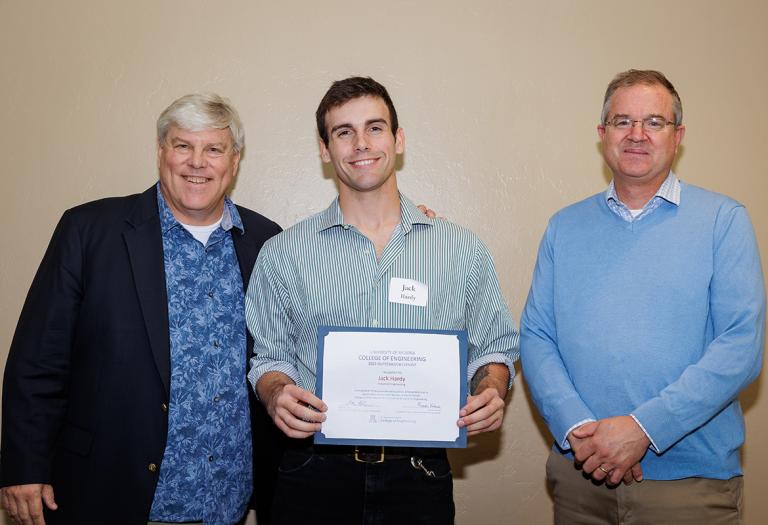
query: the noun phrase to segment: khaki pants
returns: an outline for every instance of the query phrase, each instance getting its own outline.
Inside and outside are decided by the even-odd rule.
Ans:
[[[739,476],[726,480],[702,478],[691,478],[669,481],[646,480],[627,486],[622,484],[614,488],[594,483],[575,468],[572,461],[558,453],[551,452],[547,462],[547,480],[554,496],[555,525],[665,525],[720,525],[742,525],[742,496],[743,478]]]

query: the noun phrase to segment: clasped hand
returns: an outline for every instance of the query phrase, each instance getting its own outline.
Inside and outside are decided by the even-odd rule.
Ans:
[[[650,445],[650,440],[631,416],[618,416],[584,424],[573,430],[568,436],[568,440],[574,453],[576,464],[596,481],[604,481],[609,485],[617,485],[623,481],[627,485],[635,481],[642,481],[643,477],[642,469],[639,463]]]

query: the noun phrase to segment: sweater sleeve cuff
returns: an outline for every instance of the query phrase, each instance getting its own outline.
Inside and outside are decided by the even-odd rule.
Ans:
[[[653,439],[653,438],[646,429],[640,421],[634,414],[630,414],[630,416],[640,428],[644,433],[649,440],[651,444],[651,449],[655,452],[660,452]]]
[[[567,438],[570,433],[577,428],[587,423],[597,421],[592,418],[588,418],[579,421],[570,427],[565,433],[563,437],[561,442],[559,443],[559,447],[564,450],[570,450],[571,446]]]
[[[595,416],[578,396],[570,396],[568,397],[562,397],[557,404],[547,407],[542,413],[552,435],[556,441],[559,441],[558,445],[567,450],[571,448],[567,440],[568,434],[575,428],[585,423],[598,420]]]
[[[665,406],[663,400],[657,397],[649,400],[638,407],[630,414],[648,437],[651,442],[654,452],[658,453],[662,453],[688,433],[678,422],[677,418]]]

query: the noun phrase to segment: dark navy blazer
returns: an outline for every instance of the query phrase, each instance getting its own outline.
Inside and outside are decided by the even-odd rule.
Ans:
[[[12,344],[4,375],[0,479],[3,486],[30,483],[52,483],[59,510],[45,513],[46,524],[146,524],[166,443],[170,372],[169,330],[161,234],[155,185],[141,194],[93,201],[66,211],[59,222],[27,296]],[[260,523],[267,522],[274,474],[279,457],[280,434],[251,394],[254,447],[254,491]],[[245,289],[260,248],[266,240],[281,231],[279,225],[248,209],[237,207],[246,231],[231,230]],[[252,352],[252,338],[248,335],[247,353]]]

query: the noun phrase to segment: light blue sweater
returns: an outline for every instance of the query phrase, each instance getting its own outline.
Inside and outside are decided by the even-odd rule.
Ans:
[[[645,478],[662,480],[695,477],[725,479],[741,474],[739,451],[744,439],[743,419],[737,396],[760,372],[764,340],[765,292],[755,235],[744,207],[730,198],[682,183],[680,206],[665,201],[640,221],[626,222],[609,209],[602,193],[561,210],[551,220],[540,246],[530,294],[521,321],[521,354],[523,373],[535,403],[560,447],[568,449],[567,432],[580,421],[633,414],[653,441],[642,462]]]

